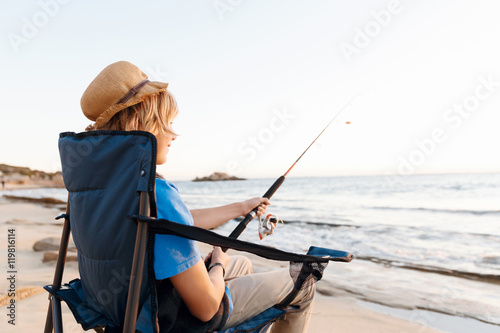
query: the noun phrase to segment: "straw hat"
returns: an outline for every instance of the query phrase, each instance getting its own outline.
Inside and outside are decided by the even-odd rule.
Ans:
[[[148,80],[148,76],[141,71],[137,66],[125,61],[119,61],[108,66],[102,70],[99,74],[90,84],[82,96],[81,101],[81,107],[84,114],[87,118],[95,122],[94,127],[99,127],[104,125],[118,112],[130,106],[140,103],[147,97],[151,95],[157,94],[167,89],[168,83],[156,82],[152,82]]]

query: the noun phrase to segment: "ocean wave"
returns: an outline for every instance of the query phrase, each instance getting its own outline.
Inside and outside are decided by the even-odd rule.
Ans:
[[[481,260],[481,263],[487,264],[500,265],[500,255],[484,255]]]
[[[67,201],[64,201],[50,197],[43,197],[39,198],[30,196],[24,197],[26,196],[22,196],[6,195],[4,193],[3,197],[10,200],[21,201],[51,205],[65,205]]]
[[[322,222],[305,221],[295,220],[284,220],[283,222],[286,224],[301,224],[317,226],[336,227],[348,227],[359,228],[362,226],[358,225],[343,223]],[[351,220],[345,219],[338,219],[341,220],[349,222]]]
[[[371,209],[382,210],[405,211],[418,211],[436,213],[464,214],[479,215],[500,215],[500,210],[472,210],[450,209],[431,208],[419,207],[401,207],[379,206],[368,207]]]
[[[500,275],[496,274],[486,274],[459,270],[433,266],[427,265],[416,264],[403,261],[389,259],[370,256],[361,256],[357,255],[356,258],[358,260],[365,260],[369,261],[386,266],[390,266],[400,268],[419,271],[426,273],[431,273],[449,276],[459,277],[465,279],[485,282],[487,283],[500,284]]]
[[[333,227],[346,227],[361,228],[361,226],[348,223],[344,223],[324,222],[306,221],[300,220],[283,220],[281,221],[285,224],[294,224],[298,225],[300,224],[304,225],[319,226],[323,227],[323,226],[335,228]],[[336,218],[337,221],[351,222],[351,220],[347,219],[340,218]],[[233,219],[233,221],[240,222],[244,219],[243,217],[240,217]]]

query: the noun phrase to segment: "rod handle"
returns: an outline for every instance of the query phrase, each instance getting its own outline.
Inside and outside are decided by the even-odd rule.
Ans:
[[[257,210],[258,208],[256,207],[249,213],[245,216],[244,220],[241,221],[237,226],[231,233],[228,238],[238,238],[238,237],[245,229],[247,225],[256,215]],[[228,251],[226,250],[228,249],[224,248],[224,252]]]
[[[270,199],[273,195],[278,189],[281,186],[285,179],[285,176],[283,175],[279,177],[274,183],[267,191],[263,196],[264,197]]]
[[[249,222],[255,217],[258,209],[258,206],[248,213],[245,217],[231,233],[229,236],[231,238],[238,238],[240,234],[244,231]],[[263,197],[270,199],[283,183],[285,179],[284,175],[280,176],[266,192]],[[223,251],[226,252],[228,248],[222,248]]]

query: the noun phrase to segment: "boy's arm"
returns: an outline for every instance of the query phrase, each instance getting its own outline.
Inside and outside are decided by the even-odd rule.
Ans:
[[[258,215],[264,215],[266,212],[266,206],[270,204],[269,200],[266,198],[258,197],[244,201],[212,208],[196,209],[190,211],[194,221],[194,225],[206,229],[212,229],[234,218],[245,215],[259,205]]]

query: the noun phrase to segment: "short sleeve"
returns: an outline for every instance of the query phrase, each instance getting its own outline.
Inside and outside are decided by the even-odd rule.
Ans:
[[[154,261],[155,278],[159,280],[168,278],[178,274],[186,270],[191,267],[199,261],[201,257],[199,250],[195,242],[178,236],[155,234]],[[162,179],[156,179],[156,196],[158,217],[182,224],[189,225],[193,225],[193,219],[188,209],[182,200],[176,187],[172,184]]]

